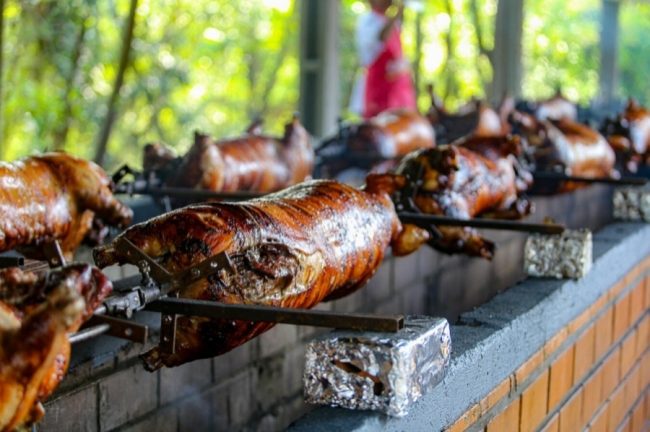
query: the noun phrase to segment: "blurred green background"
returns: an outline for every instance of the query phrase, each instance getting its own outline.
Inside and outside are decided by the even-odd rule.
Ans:
[[[149,141],[163,141],[181,152],[190,145],[193,130],[200,129],[220,138],[242,132],[253,117],[263,116],[267,130],[276,134],[298,105],[298,74],[299,20],[296,0],[39,0],[4,0],[0,105],[0,159],[9,160],[38,151],[61,149],[89,158],[100,158],[109,170],[124,162],[139,166],[141,148]],[[407,56],[419,67],[421,87],[431,81],[450,110],[474,97],[482,97],[491,77],[490,51],[493,46],[494,23],[498,0],[425,0],[422,18],[423,42],[419,54],[415,46],[415,12],[406,10],[403,39]],[[549,97],[560,84],[567,97],[586,104],[598,93],[600,0],[526,0],[523,45],[523,95],[531,99]],[[621,9],[619,60],[619,96],[633,96],[645,103],[650,102],[649,72],[650,56],[650,3],[626,2]],[[354,44],[354,28],[357,17],[366,10],[366,1],[342,0],[341,43],[341,111],[345,112],[357,66]],[[131,10],[135,10],[128,62],[120,61],[124,52],[123,35]],[[111,106],[115,117],[111,128],[106,127],[106,118]],[[423,91],[418,102],[424,111],[429,103]],[[101,148],[102,134],[108,138],[105,151]]]

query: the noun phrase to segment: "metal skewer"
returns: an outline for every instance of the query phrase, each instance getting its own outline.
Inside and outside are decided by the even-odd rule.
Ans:
[[[508,220],[478,219],[460,219],[443,216],[408,212],[400,212],[398,215],[400,220],[405,223],[410,223],[427,228],[431,225],[450,226],[469,227],[499,230],[518,231],[547,234],[560,234],[566,230],[564,226],[556,224],[537,224],[517,222]]]
[[[623,177],[616,179],[615,178],[599,177],[593,178],[581,176],[573,176],[552,172],[538,171],[533,173],[534,181],[545,181],[554,182],[565,181],[587,183],[597,183],[617,185],[643,186],[647,183],[648,179],[637,177]]]
[[[100,324],[95,326],[89,327],[72,334],[68,335],[69,342],[72,344],[78,343],[95,337],[108,332],[111,327],[109,324]]]
[[[287,308],[253,305],[238,305],[190,299],[172,298],[164,298],[147,305],[146,310],[164,313],[225,319],[268,322],[359,330],[366,331],[389,332],[398,332],[404,325],[404,315],[375,316],[377,315],[335,313],[327,311]]]

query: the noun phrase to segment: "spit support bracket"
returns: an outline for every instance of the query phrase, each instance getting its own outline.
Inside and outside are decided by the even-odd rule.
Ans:
[[[66,260],[62,252],[60,245],[58,241],[54,240],[53,242],[48,242],[42,245],[42,250],[44,255],[47,261],[50,268],[54,268],[59,267],[66,265]]]
[[[215,319],[236,320],[290,324],[374,332],[396,332],[404,327],[404,315],[388,315],[384,316],[367,314],[351,313],[338,313],[327,311],[277,307],[249,304],[227,304],[218,302],[190,299],[166,297],[147,305],[146,310],[162,313],[160,349],[167,354],[174,354],[176,347],[176,327],[178,315],[203,317]]]

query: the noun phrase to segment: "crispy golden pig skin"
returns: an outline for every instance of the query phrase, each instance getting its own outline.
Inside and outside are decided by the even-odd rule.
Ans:
[[[174,274],[221,252],[228,252],[234,266],[234,271],[224,271],[188,286],[180,291],[180,297],[236,304],[258,304],[294,308],[310,308],[322,301],[338,298],[355,291],[366,283],[382,262],[387,247],[392,244],[394,254],[408,254],[428,240],[428,233],[413,227],[404,229],[396,215],[390,195],[403,184],[403,178],[390,175],[369,175],[365,188],[361,190],[334,181],[324,180],[307,182],[262,198],[242,203],[214,203],[186,207],[132,227],[121,234]],[[191,317],[179,317],[177,329],[177,350],[172,356],[157,348],[143,355],[146,369],[154,370],[162,366],[176,366],[194,360],[223,354],[271,328],[273,324]],[[95,261],[100,266],[127,262],[127,258],[109,245],[96,249]]]
[[[37,250],[43,243],[58,240],[65,255],[69,258],[92,228],[93,220],[97,218],[110,225],[125,226],[131,222],[132,211],[114,197],[110,189],[111,181],[104,171],[94,163],[62,153],[50,153],[42,155],[29,157],[12,163],[0,162],[0,245],[0,252],[17,248],[30,257],[41,259],[42,255]]]
[[[206,135],[196,133],[193,145],[185,156],[180,159],[178,167],[173,169],[164,180],[168,186],[194,188],[222,192],[250,191],[263,193],[274,192],[308,179],[311,175],[314,162],[314,153],[308,132],[304,128],[296,116],[286,127],[284,137],[277,138],[259,134],[259,128],[253,126],[245,136],[238,138],[216,141]],[[158,144],[150,144],[145,149],[143,165],[148,168],[162,170],[173,161],[173,154]]]
[[[500,149],[489,149],[488,144],[472,143],[494,158],[493,160],[467,148],[463,145],[449,145],[416,152],[406,157],[397,169],[397,174],[413,179],[419,178],[421,183],[413,199],[415,205],[422,213],[466,219],[482,216],[512,219],[520,218],[531,212],[531,204],[517,195],[525,188],[526,182],[520,179],[521,175],[516,172],[513,157],[496,157]],[[461,253],[491,259],[494,252],[494,244],[480,236],[475,230],[470,228],[437,226],[443,237],[430,239],[429,244],[438,250],[448,253]],[[496,140],[492,138],[479,138],[501,145],[500,140],[511,139],[505,137]]]

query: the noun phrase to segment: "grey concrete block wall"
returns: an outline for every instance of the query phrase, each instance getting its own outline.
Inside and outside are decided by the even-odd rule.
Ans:
[[[38,426],[39,431],[95,430],[100,431],[134,431],[227,430],[238,429],[254,431],[282,430],[311,408],[302,402],[302,385],[303,353],[307,343],[315,336],[329,330],[315,328],[280,325],[246,344],[222,356],[152,373],[141,368],[137,356],[144,348],[106,337],[75,346],[71,370],[58,391],[46,405],[46,419]],[[345,312],[427,314],[446,316],[454,320],[460,313],[484,302],[521,279],[521,253],[525,236],[519,234],[485,231],[486,236],[497,241],[498,251],[492,263],[479,259],[446,255],[424,248],[409,257],[396,258],[389,256],[366,287],[345,298],[319,305],[318,309]],[[606,212],[608,189],[593,188],[578,195],[576,199],[591,201],[590,226],[598,226],[609,219],[601,215]],[[575,222],[562,205],[571,202],[571,196],[559,198],[560,205],[553,199],[541,198],[536,201],[542,210],[535,218],[551,215],[561,222]],[[159,317],[153,314],[139,314],[138,319],[156,327]],[[133,269],[112,269],[116,278],[132,275]]]

